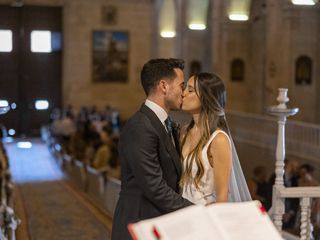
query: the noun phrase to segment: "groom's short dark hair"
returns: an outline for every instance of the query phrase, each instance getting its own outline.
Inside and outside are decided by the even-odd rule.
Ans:
[[[147,62],[143,67],[141,73],[141,82],[144,90],[147,96],[150,94],[150,93],[159,82],[162,79],[166,79],[170,80],[176,77],[176,74],[174,70],[176,68],[178,68],[182,70],[184,69],[184,61],[181,59],[177,59],[172,58],[168,59],[152,59]]]

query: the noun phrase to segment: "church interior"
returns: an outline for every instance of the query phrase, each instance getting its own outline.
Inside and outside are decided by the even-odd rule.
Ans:
[[[121,185],[121,164],[118,157],[117,145],[121,131],[126,122],[140,107],[146,99],[140,80],[141,69],[148,60],[158,58],[183,58],[185,82],[190,76],[200,72],[213,72],[223,80],[227,91],[226,116],[252,198],[259,200],[264,204],[277,228],[283,232],[284,239],[308,239],[320,240],[320,23],[320,1],[316,0],[37,0],[0,0],[0,122],[1,132],[0,156],[1,174],[0,239],[35,240],[111,239],[112,220]],[[181,111],[174,111],[169,114],[181,125],[187,124],[191,116]]]

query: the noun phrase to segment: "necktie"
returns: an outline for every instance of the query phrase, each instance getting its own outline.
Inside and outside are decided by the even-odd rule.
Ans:
[[[165,121],[166,122],[164,122],[168,133],[171,139],[172,139],[172,121],[169,116]]]
[[[170,118],[169,116],[165,121],[165,123],[168,135],[169,135],[169,137],[171,140],[174,146],[177,148],[178,146],[176,142],[176,141],[173,131],[173,122]]]
[[[167,131],[168,134],[179,155],[181,154],[180,146],[179,141],[179,134],[177,128],[176,123],[172,121],[170,117],[169,117],[164,121]]]

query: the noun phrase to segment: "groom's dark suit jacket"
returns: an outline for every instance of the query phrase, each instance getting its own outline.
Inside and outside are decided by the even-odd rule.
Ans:
[[[129,234],[127,227],[128,223],[132,223],[137,221],[162,215],[190,205],[192,204],[179,195],[179,181],[181,173],[181,164],[178,152],[163,125],[154,112],[144,104],[139,111],[128,121],[121,133],[119,144],[119,152],[121,164],[121,191],[113,219],[112,240],[126,240],[132,239]]]

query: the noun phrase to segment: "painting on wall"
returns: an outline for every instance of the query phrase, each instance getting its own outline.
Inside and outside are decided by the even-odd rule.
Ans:
[[[93,50],[92,65],[93,82],[118,82],[120,83],[128,81],[128,57],[129,39],[128,32],[108,31],[93,31]]]

